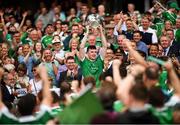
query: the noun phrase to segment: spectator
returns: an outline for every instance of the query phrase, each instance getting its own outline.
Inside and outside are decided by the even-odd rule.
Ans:
[[[42,7],[41,9],[41,13],[40,14],[37,18],[36,21],[41,20],[42,20],[43,24],[43,30],[47,25],[47,24],[51,23],[52,18],[50,16],[46,7]]]
[[[150,28],[150,21],[147,19],[149,18],[143,17],[141,21],[141,25],[143,25],[139,27],[139,29],[142,33],[143,34],[142,37],[142,41],[146,43],[148,45],[153,43],[157,43],[158,41],[157,42],[157,37],[155,31],[154,30]]]
[[[32,70],[34,77],[33,79],[30,79],[29,84],[28,92],[33,94],[37,96],[37,95],[42,89],[43,83],[42,85],[42,80],[39,73],[38,72],[38,66],[40,65],[34,65],[33,69]]]
[[[24,44],[23,47],[23,55],[19,55],[18,58],[18,63],[22,63],[26,64],[28,77],[31,79],[32,77],[33,79],[32,68],[34,64],[35,64],[37,60],[31,55],[32,53],[32,48],[30,48],[29,44]]]
[[[74,80],[78,80],[80,81],[82,77],[81,71],[77,64],[75,64],[75,60],[74,57],[71,56],[67,57],[65,64],[67,68],[67,70],[60,73],[60,77],[58,79],[60,86],[62,82],[65,81],[69,83],[70,83]]]
[[[54,56],[51,50],[50,49],[45,49],[43,52],[43,56],[42,57],[43,63],[42,61],[40,65],[45,65],[46,69],[47,69],[49,78],[51,78],[53,80],[52,85],[53,86],[57,86],[56,76],[58,71],[57,66],[58,68],[59,64],[54,58]]]
[[[54,26],[52,24],[48,24],[45,28],[45,34],[41,39],[41,43],[42,41],[43,48],[47,48],[51,49],[52,45],[53,34],[54,30]]]
[[[141,42],[142,36],[140,31],[135,31],[133,34],[133,40],[135,41],[137,48],[137,50],[144,51],[142,52],[146,53],[147,56],[148,54],[148,49],[146,44],[142,41]]]

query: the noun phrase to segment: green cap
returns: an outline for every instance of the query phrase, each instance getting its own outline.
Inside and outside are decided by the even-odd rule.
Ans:
[[[175,2],[171,2],[173,3],[170,3],[169,7],[171,8],[175,8],[176,10],[180,10],[180,8],[179,8],[177,3]]]

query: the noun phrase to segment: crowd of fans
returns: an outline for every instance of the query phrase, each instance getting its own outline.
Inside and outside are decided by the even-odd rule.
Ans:
[[[136,10],[134,4],[129,3],[127,7],[128,11],[110,15],[107,13],[103,4],[98,6],[98,8],[92,7],[91,9],[88,5],[78,1],[75,8],[71,8],[68,13],[61,11],[61,5],[54,5],[49,11],[43,4],[35,15],[33,21],[28,18],[30,11],[21,12],[19,9],[11,8],[2,8],[0,12],[0,85],[1,89],[0,94],[0,124],[15,124],[19,123],[26,124],[57,124],[61,123],[61,118],[57,119],[59,114],[79,97],[88,84],[92,85],[92,92],[99,99],[104,110],[102,114],[94,116],[89,123],[95,124],[112,123],[110,124],[122,123],[126,123],[130,124],[135,123],[165,124],[180,123],[180,31],[180,9],[175,1],[168,3],[166,8],[156,1],[151,9],[143,13]],[[95,22],[91,17],[95,17]]]

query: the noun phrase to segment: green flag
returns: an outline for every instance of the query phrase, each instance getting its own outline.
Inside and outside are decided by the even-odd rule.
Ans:
[[[86,124],[90,123],[90,120],[95,116],[103,112],[103,108],[100,102],[96,97],[90,90],[90,88],[89,88],[84,92],[83,92],[82,96],[81,96],[78,98],[71,104],[64,109],[64,111],[59,114],[59,120],[61,124]]]
[[[164,65],[165,62],[159,59],[152,56],[148,56],[148,60],[149,60],[161,65]]]

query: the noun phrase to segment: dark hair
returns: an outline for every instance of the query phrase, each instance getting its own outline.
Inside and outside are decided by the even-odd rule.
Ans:
[[[69,22],[65,21],[60,24],[62,25],[68,25],[69,27]]]
[[[136,31],[135,32],[134,30],[133,35],[136,33],[137,33],[141,36],[142,36],[142,32],[138,30]]]
[[[143,85],[139,84],[134,84],[136,85],[133,85],[129,92],[131,96],[132,95],[136,100],[143,101],[147,101],[148,97],[148,92],[147,88]]]
[[[33,70],[33,68],[37,68],[39,66],[40,62],[36,62],[36,64],[35,62],[32,68]]]
[[[51,90],[51,94],[53,98],[53,103],[55,103],[59,102],[59,97],[56,92],[52,91]]]
[[[72,26],[72,27],[77,26],[78,27],[80,26],[76,23],[75,22]]]
[[[152,46],[156,46],[158,49],[159,51],[159,47],[157,43],[154,43],[149,46],[151,47]]]
[[[68,60],[72,60],[76,59],[72,56],[68,56],[66,59],[66,63]]]
[[[33,50],[36,52],[37,51],[36,48],[37,43],[40,43],[42,48],[41,49],[41,55],[43,51],[43,47],[41,42],[36,42],[34,45]]]
[[[144,51],[138,50],[137,51],[142,57],[146,58],[146,53]]]
[[[90,76],[88,76],[84,78],[83,81],[85,86],[89,84],[92,84],[93,88],[96,84],[96,79],[95,81],[94,77]]]
[[[152,67],[147,67],[145,71],[145,74],[148,79],[153,80],[158,80],[159,76],[159,69]]]
[[[18,102],[17,107],[18,105],[18,110],[22,117],[23,116],[32,115],[32,114],[37,102],[36,101],[36,97],[32,94],[29,93],[25,95],[26,96],[21,97],[19,101]]]
[[[87,47],[87,53],[89,50],[96,49],[96,46],[92,45],[91,45]]]
[[[154,86],[150,88],[149,91],[149,102],[152,106],[157,107],[162,107],[164,104],[165,100],[165,96],[160,87]]]
[[[65,94],[71,92],[71,85],[70,84],[66,82],[62,82],[60,86],[61,90],[60,91],[60,99],[61,101],[65,101]]]
[[[27,68],[25,64],[24,63],[20,63],[17,67],[17,71],[20,71],[18,70],[23,71],[26,73],[27,72]]]
[[[97,96],[100,100],[101,104],[102,104],[104,109],[107,111],[113,111],[113,104],[115,100],[116,102],[116,92],[115,94],[116,90],[116,86],[112,84],[114,83],[106,81],[105,81],[102,83],[102,87],[98,90],[96,94]]]

